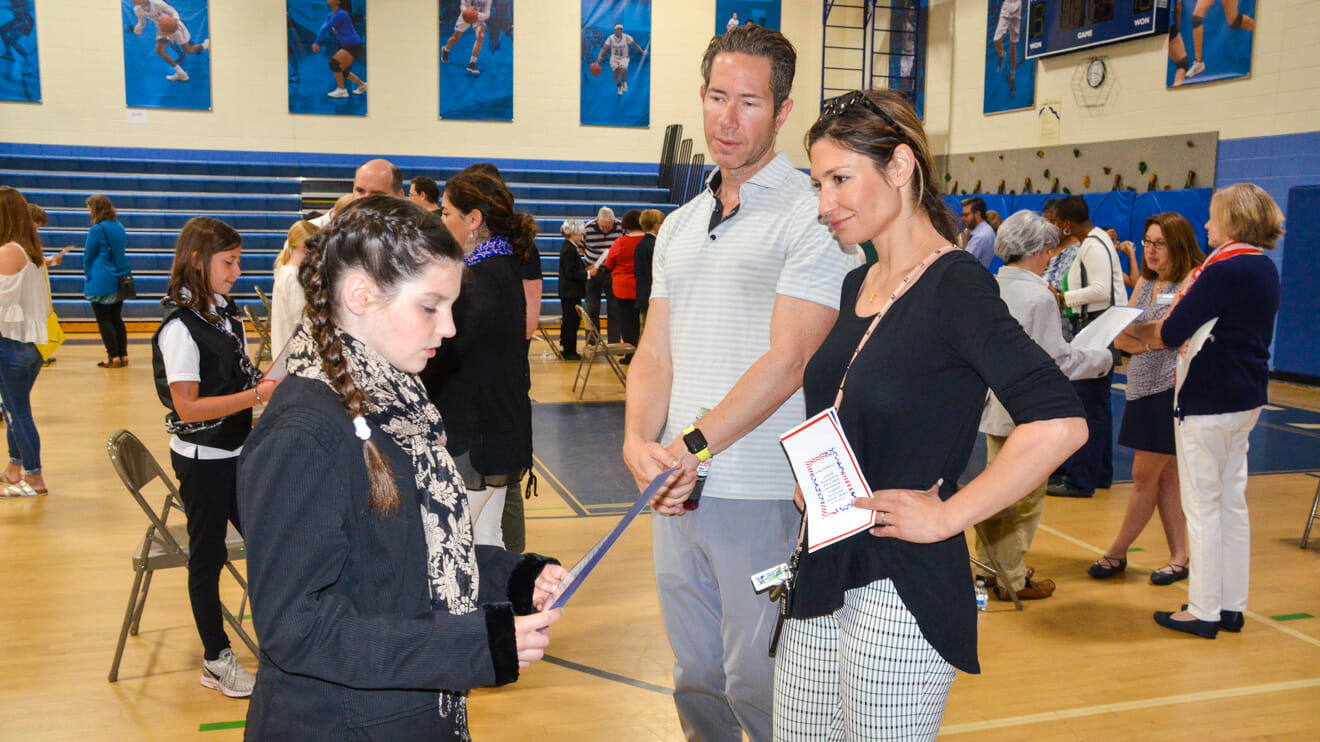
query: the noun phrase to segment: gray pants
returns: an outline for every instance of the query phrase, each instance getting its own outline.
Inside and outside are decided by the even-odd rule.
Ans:
[[[653,516],[653,549],[660,603],[666,631],[676,659],[674,671],[674,700],[686,738],[695,742],[741,742],[744,730],[752,742],[770,742],[772,735],[773,660],[768,656],[768,643],[777,615],[777,605],[753,591],[749,575],[786,561],[795,545],[800,516],[791,501],[737,500],[706,497],[698,510],[677,517]]]

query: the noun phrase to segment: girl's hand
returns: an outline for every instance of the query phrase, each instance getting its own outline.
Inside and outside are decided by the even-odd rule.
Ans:
[[[530,664],[543,658],[551,639],[548,627],[562,617],[562,608],[551,611],[546,611],[526,616],[519,616],[514,618],[518,660],[520,668],[528,668]]]
[[[553,564],[547,564],[541,571],[535,580],[532,601],[534,607],[539,611],[543,610],[548,599],[559,587],[569,574],[561,565]]]
[[[930,488],[924,491],[897,489],[875,491],[870,497],[855,498],[853,504],[857,507],[878,511],[877,525],[872,529],[872,534],[879,537],[890,537],[916,543],[933,543],[947,539],[956,532],[946,523],[944,502],[939,498],[939,490],[943,482],[941,478]]]
[[[259,399],[259,403],[264,404],[269,402],[273,393],[279,382],[278,380],[264,380],[259,382],[256,388],[256,394]]]

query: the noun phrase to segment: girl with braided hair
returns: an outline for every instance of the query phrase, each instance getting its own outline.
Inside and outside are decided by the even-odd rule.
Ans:
[[[189,543],[189,595],[195,622],[205,648],[201,684],[231,697],[249,697],[255,679],[235,658],[224,628],[219,593],[220,574],[227,559],[227,521],[242,531],[236,504],[237,458],[252,427],[252,408],[269,400],[277,382],[264,380],[248,358],[244,325],[237,306],[228,295],[240,274],[241,236],[229,225],[210,217],[195,217],[185,224],[177,241],[162,323],[152,339],[153,371],[158,398],[167,409],[166,429],[171,435],[171,457],[187,519]]]
[[[247,524],[248,569],[255,627],[261,639],[261,667],[246,722],[248,738],[426,740],[467,740],[466,691],[515,681],[520,669],[543,657],[560,610],[543,610],[566,572],[553,560],[474,544],[472,510],[455,466],[445,449],[446,427],[416,375],[455,329],[452,312],[464,272],[461,248],[439,219],[405,200],[373,195],[356,202],[308,242],[300,277],[309,307],[289,344],[288,374],[252,434],[240,460],[239,508]]]

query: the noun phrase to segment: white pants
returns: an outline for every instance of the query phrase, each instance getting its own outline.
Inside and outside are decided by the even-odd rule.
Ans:
[[[1259,417],[1260,407],[1252,410],[1224,414],[1187,416],[1176,424],[1175,435],[1182,504],[1187,520],[1190,568],[1189,585],[1189,612],[1199,620],[1218,622],[1220,610],[1244,612],[1247,604],[1250,563],[1250,527],[1246,500],[1248,437]]]
[[[775,742],[869,742],[874,740],[933,741],[937,737],[955,670],[927,641],[890,580],[884,579],[846,592],[844,606],[832,614],[812,619],[786,620],[775,665],[774,732]]]
[[[474,544],[491,545],[503,548],[502,518],[507,490],[507,486],[480,490],[466,490],[473,515]]]

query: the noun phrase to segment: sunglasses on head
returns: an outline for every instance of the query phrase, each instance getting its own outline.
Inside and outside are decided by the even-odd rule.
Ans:
[[[877,116],[897,133],[901,134],[902,130],[893,119],[861,91],[855,90],[827,100],[822,109],[822,116],[839,117],[854,107],[859,105]]]

